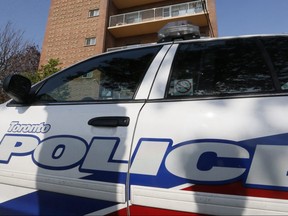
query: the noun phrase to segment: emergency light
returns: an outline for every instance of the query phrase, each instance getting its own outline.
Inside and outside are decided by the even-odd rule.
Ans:
[[[186,21],[175,21],[177,22],[172,22],[167,24],[158,32],[158,36],[159,40],[158,43],[173,41],[178,40],[196,39],[200,38],[200,32],[199,27],[191,24]]]

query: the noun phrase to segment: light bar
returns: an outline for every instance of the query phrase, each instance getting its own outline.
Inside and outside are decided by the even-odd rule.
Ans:
[[[179,40],[195,39],[200,38],[200,32],[199,27],[191,24],[186,21],[175,21],[177,22],[172,22],[165,25],[158,33],[159,42],[165,42]]]

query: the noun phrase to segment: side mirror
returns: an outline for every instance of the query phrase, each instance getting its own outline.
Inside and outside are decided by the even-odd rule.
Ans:
[[[29,101],[29,97],[31,88],[31,83],[29,79],[23,76],[19,75],[10,75],[6,77],[3,82],[3,89],[9,97],[16,101],[18,103],[26,103]]]

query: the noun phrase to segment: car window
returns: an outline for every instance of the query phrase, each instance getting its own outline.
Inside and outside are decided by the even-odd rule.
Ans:
[[[269,69],[261,53],[253,39],[234,39],[187,43],[180,44],[173,63],[168,92],[168,97],[199,96],[212,96],[231,95],[255,93],[272,92],[274,88]]]
[[[286,37],[269,37],[267,38],[263,38],[262,41],[265,47],[269,54],[277,74],[280,84],[281,90],[288,90],[288,38]]]
[[[111,100],[128,100],[133,98],[139,85],[156,53],[159,51],[160,47],[150,47],[105,54],[76,65],[63,71],[47,80],[38,92],[36,96],[38,102],[63,102]]]

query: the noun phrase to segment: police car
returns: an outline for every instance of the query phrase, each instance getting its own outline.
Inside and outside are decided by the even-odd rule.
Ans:
[[[19,75],[8,76],[4,82],[4,89],[12,99],[0,107],[0,215],[27,215],[193,215],[197,214],[220,215],[288,215],[288,207],[288,35],[262,35],[222,38],[201,38],[192,30],[187,40],[177,40],[184,35],[176,34],[176,40],[168,41],[164,38],[161,43],[106,53],[89,59],[63,70],[31,87],[30,81]]]

